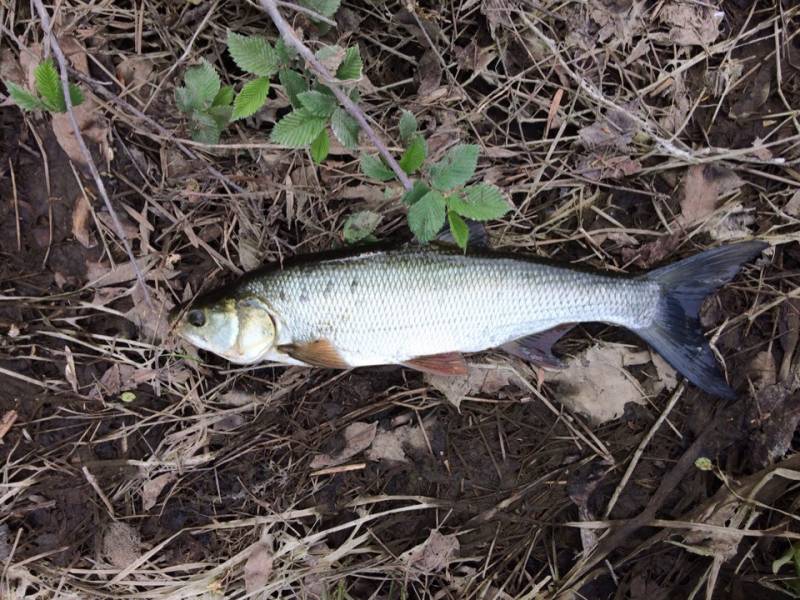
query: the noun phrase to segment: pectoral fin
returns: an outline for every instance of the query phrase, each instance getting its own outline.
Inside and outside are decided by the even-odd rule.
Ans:
[[[351,367],[341,356],[334,346],[327,340],[322,339],[304,343],[290,344],[279,346],[278,350],[287,354],[293,358],[313,366],[325,368],[340,369],[347,369]]]
[[[442,375],[466,375],[468,371],[466,363],[462,355],[456,352],[452,352],[418,357],[402,363],[404,366],[428,373]]]
[[[505,344],[500,347],[507,352],[544,368],[558,369],[563,368],[563,362],[552,353],[552,346],[569,331],[573,328],[574,324],[567,323]]]

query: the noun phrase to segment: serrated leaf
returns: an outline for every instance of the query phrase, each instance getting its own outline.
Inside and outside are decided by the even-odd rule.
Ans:
[[[207,60],[202,60],[198,66],[192,67],[187,70],[184,75],[184,80],[187,93],[188,106],[192,109],[197,109],[204,110],[211,106],[214,99],[220,90],[221,86],[219,76],[213,66]]]
[[[229,30],[227,40],[228,50],[236,65],[245,72],[264,77],[268,77],[277,72],[281,60],[274,48],[261,36],[245,36]]]
[[[365,154],[362,154],[360,158],[360,166],[361,170],[366,176],[379,181],[386,181],[391,180],[395,176],[392,170],[378,157]]]
[[[186,87],[182,86],[175,89],[175,98],[176,104],[180,111],[184,113],[189,113],[194,110],[189,93],[189,91]]]
[[[208,111],[208,113],[215,122],[221,132],[231,121],[233,113],[233,107],[229,106],[212,106]]]
[[[405,192],[402,197],[402,201],[409,206],[412,205],[418,201],[430,191],[430,187],[418,180],[413,182],[412,189]]]
[[[290,102],[294,108],[300,108],[302,105],[299,99],[299,94],[308,90],[308,85],[304,77],[300,74],[292,70],[284,69],[279,72],[279,80],[285,91],[288,97]]]
[[[256,113],[259,109],[263,107],[266,100],[269,89],[269,79],[265,77],[260,77],[246,83],[234,100],[232,118],[236,120],[248,117]]]
[[[409,208],[408,217],[409,227],[420,242],[427,242],[433,239],[438,233],[445,222],[446,208],[445,198],[437,191],[431,191],[426,194]]]
[[[449,210],[447,214],[450,230],[457,245],[464,250],[466,250],[469,237],[469,227],[460,215],[454,211]]]
[[[317,164],[322,163],[328,155],[330,147],[330,140],[326,129],[323,129],[317,137],[311,144],[310,149],[310,153],[313,161]]]
[[[298,98],[303,107],[311,113],[317,116],[326,118],[330,117],[337,106],[335,98],[329,95],[319,91],[307,91],[298,94]]]
[[[271,133],[271,140],[282,145],[293,148],[299,148],[307,145],[314,141],[327,124],[326,119],[315,116],[304,109],[298,109],[288,114],[276,123]]]
[[[373,238],[372,234],[382,219],[381,215],[371,211],[360,211],[350,215],[343,226],[343,237],[345,242],[349,244],[353,244]]]
[[[341,144],[347,148],[353,150],[357,149],[358,145],[358,139],[360,128],[356,120],[352,117],[341,107],[337,107],[333,112],[330,123],[332,131]]]
[[[485,221],[502,217],[510,210],[511,206],[500,190],[495,186],[481,183],[476,185],[466,187],[463,191],[463,196],[454,196],[448,197],[447,201],[449,208],[464,217],[479,221]]]
[[[412,138],[408,147],[402,156],[399,162],[402,169],[408,174],[412,174],[418,170],[422,165],[427,155],[427,144],[421,135],[417,135]]]
[[[292,61],[297,55],[297,50],[286,44],[284,40],[281,38],[276,41],[274,48],[279,61],[283,67]]]
[[[8,89],[10,98],[12,99],[17,106],[24,110],[32,111],[37,110],[47,110],[45,104],[38,98],[25,89],[10,81],[4,81],[4,83]]]
[[[416,133],[418,126],[416,118],[411,111],[403,110],[399,122],[399,131],[402,143],[406,144],[410,141],[412,136]]]
[[[322,15],[328,17],[332,17],[336,12],[340,6],[341,0],[301,0],[301,4]]]
[[[192,124],[190,130],[192,139],[198,142],[210,144],[215,144],[219,142],[221,130],[216,119],[211,114],[199,111],[195,111],[192,115]]]
[[[432,187],[445,191],[463,185],[473,176],[476,168],[479,149],[476,145],[459,144],[449,150],[443,159],[431,167],[430,171]]]
[[[35,83],[36,89],[44,104],[52,111],[62,113],[66,111],[66,105],[59,75],[55,67],[52,59],[47,59],[38,64],[34,71]]]
[[[235,92],[233,86],[227,85],[221,88],[215,97],[211,105],[215,107],[220,106],[227,106],[231,104],[234,100]]]
[[[69,89],[70,101],[73,107],[77,106],[83,103],[85,99],[84,95],[82,91],[77,85],[73,83],[68,84]]]
[[[359,47],[356,45],[348,48],[344,57],[336,72],[337,79],[342,80],[355,80],[361,78],[363,67],[363,63],[360,54]]]
[[[329,46],[324,46],[315,53],[317,59],[328,72],[332,73],[336,72],[344,59],[347,53],[345,49],[337,45],[331,45]]]

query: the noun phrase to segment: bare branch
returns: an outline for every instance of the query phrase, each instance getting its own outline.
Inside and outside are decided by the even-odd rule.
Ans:
[[[138,282],[141,287],[144,299],[150,309],[155,310],[142,273],[136,261],[117,214],[113,207],[100,174],[82,135],[74,113],[69,90],[68,65],[66,58],[53,32],[49,15],[43,5],[41,0],[33,0],[34,5],[40,17],[44,31],[49,40],[50,45],[59,67],[61,83],[68,116],[82,155],[88,166],[98,191],[110,215],[116,233],[130,260]]]
[[[317,59],[309,48],[299,39],[294,31],[278,10],[276,0],[259,0],[261,6],[269,15],[285,42],[297,51],[324,84],[329,87],[345,110],[356,120],[406,190],[412,189],[413,185],[411,181],[395,159],[377,133],[372,127],[362,109],[340,88],[337,80]]]

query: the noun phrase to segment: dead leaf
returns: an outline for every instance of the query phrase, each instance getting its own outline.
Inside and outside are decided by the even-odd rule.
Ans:
[[[237,245],[238,249],[239,261],[241,268],[246,271],[251,271],[262,265],[258,243],[246,237],[240,233],[239,239]]]
[[[673,389],[677,386],[678,380],[678,372],[655,351],[650,351],[650,358],[656,370],[657,378],[656,382],[651,382],[651,393],[655,395],[665,389]]]
[[[748,366],[747,371],[747,375],[752,382],[756,390],[761,390],[765,387],[776,384],[777,369],[774,357],[771,351],[765,350],[758,353],[752,360]]]
[[[516,376],[510,369],[494,364],[468,365],[468,376],[450,376],[430,374],[426,373],[424,377],[425,381],[443,394],[448,401],[459,411],[461,402],[465,397],[483,392],[491,395],[510,383]]]
[[[641,0],[634,0],[630,2],[617,3],[598,0],[590,0],[587,5],[588,16],[601,27],[595,35],[594,43],[606,43],[613,47],[620,45],[627,47],[631,44],[635,36],[640,35],[644,28],[644,16],[645,2]]]
[[[745,208],[741,202],[733,202],[728,204],[720,214],[711,217],[702,229],[709,233],[714,240],[721,241],[730,241],[740,239],[749,238],[752,234],[750,229],[756,222],[754,208]]]
[[[614,156],[594,155],[582,157],[576,166],[576,171],[588,179],[595,181],[599,181],[607,179],[620,179],[634,174],[642,170],[642,163],[638,160],[632,159],[628,156]]]
[[[456,47],[455,52],[456,62],[461,69],[478,73],[482,73],[496,56],[496,53],[493,47],[489,46],[481,48],[476,44],[475,40],[471,40],[465,47]]]
[[[232,406],[243,406],[258,402],[258,397],[254,393],[235,390],[230,390],[220,396],[220,401],[225,404]]]
[[[141,98],[142,94],[140,89],[147,85],[153,73],[153,61],[146,57],[135,55],[127,56],[117,65],[116,70],[117,77],[124,86],[128,89],[133,89],[133,94]]]
[[[141,544],[138,531],[124,522],[114,521],[108,525],[104,533],[102,541],[102,547],[103,553],[108,561],[115,567],[122,569],[126,568],[140,557],[140,550]]]
[[[252,546],[252,549],[244,566],[244,575],[245,587],[248,594],[251,594],[267,585],[273,569],[273,558],[271,548],[264,541],[259,541]]]
[[[314,457],[310,465],[312,469],[318,469],[342,464],[352,457],[361,452],[369,447],[375,438],[377,430],[377,423],[356,422],[349,425],[343,432],[344,442],[344,447],[340,450],[331,454],[320,454]]]
[[[330,74],[335,74],[339,66],[342,62],[346,54],[346,49],[337,45],[333,45],[329,46],[324,46],[318,53],[317,57],[322,65]]]
[[[104,115],[99,104],[83,85],[83,90],[85,98],[83,103],[73,108],[73,113],[85,142],[97,144],[101,155],[109,166],[113,158],[113,152],[110,145],[110,131],[108,121]],[[51,127],[59,144],[70,159],[77,164],[87,165],[73,130],[69,115],[65,113],[57,113],[52,115]],[[60,36],[59,40],[61,47],[70,63],[79,71],[89,76],[88,59],[84,48],[74,38],[67,36]]]
[[[436,53],[431,50],[427,50],[423,55],[419,62],[418,70],[416,76],[418,83],[418,95],[422,97],[428,96],[439,87],[442,75],[442,68]]]
[[[74,203],[72,215],[72,232],[76,240],[86,248],[90,248],[94,245],[94,241],[90,236],[89,227],[91,212],[91,208],[88,200],[84,194],[79,194],[76,198]]]
[[[784,212],[791,216],[796,217],[800,217],[800,190],[797,190],[792,196],[783,208]]]
[[[713,43],[719,35],[719,28],[725,15],[724,12],[710,6],[692,2],[680,1],[665,3],[658,14],[659,22],[670,27],[669,33],[657,33],[651,34],[651,39],[659,42],[687,46],[699,45],[705,47]]]
[[[148,340],[158,340],[164,349],[170,349],[175,347],[176,339],[169,335],[171,328],[168,318],[169,313],[174,307],[174,303],[163,289],[150,287],[149,290],[152,307],[148,306],[140,285],[135,285],[132,290],[131,295],[134,305],[124,316],[139,328],[141,337]]]
[[[680,241],[679,235],[675,234],[660,237],[653,241],[643,244],[637,248],[629,247],[623,248],[621,253],[624,261],[627,263],[632,263],[641,268],[649,268],[664,261],[677,247]]]
[[[622,110],[610,110],[593,124],[579,130],[578,136],[583,146],[589,149],[608,148],[615,148],[622,151],[627,151],[634,136],[639,130],[637,122],[630,114],[636,109],[629,105]]]
[[[428,444],[426,434],[430,437],[432,430],[438,426],[435,416],[423,419],[423,426],[406,424],[387,430],[382,430],[377,433],[365,456],[369,460],[373,461],[402,462],[409,462],[405,450],[408,449],[417,452],[428,452]]]
[[[0,443],[2,440],[17,420],[18,416],[17,411],[12,409],[4,413],[0,421]]]
[[[604,423],[622,416],[626,404],[630,402],[644,404],[645,400],[640,385],[624,367],[650,362],[649,351],[637,351],[620,344],[598,343],[567,362],[565,370],[545,374],[545,380],[558,384],[556,397],[569,407],[588,416],[596,423]]]
[[[689,168],[683,180],[683,189],[681,203],[681,223],[688,226],[706,218],[714,212],[721,197],[739,190],[744,183],[734,172],[727,168],[711,164],[705,165],[694,165]]]
[[[424,542],[405,552],[400,557],[410,568],[414,568],[426,573],[434,573],[444,570],[450,563],[454,561],[460,548],[460,544],[455,534],[443,535],[437,530],[432,530],[429,536]]]
[[[164,487],[176,479],[176,473],[164,473],[144,482],[142,489],[142,506],[144,511],[148,511],[156,505],[158,498]]]

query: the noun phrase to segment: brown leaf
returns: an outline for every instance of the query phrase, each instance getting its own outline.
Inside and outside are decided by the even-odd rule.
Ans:
[[[78,393],[78,383],[74,358],[71,350],[69,346],[65,346],[64,350],[66,362],[65,369],[65,378],[70,384],[74,392]]]
[[[94,244],[94,240],[90,237],[89,228],[89,219],[91,215],[91,208],[88,200],[84,194],[79,194],[76,198],[74,203],[72,215],[72,232],[77,241],[86,248],[91,248]]]
[[[639,130],[636,120],[629,113],[634,111],[633,106],[626,106],[624,110],[609,110],[607,114],[599,119],[592,125],[582,128],[578,133],[579,139],[584,146],[590,149],[605,148],[615,148],[627,152],[634,136]]]
[[[426,430],[429,436],[431,431],[438,426],[436,418],[432,417],[424,420],[422,425],[404,425],[388,430],[382,430],[376,434],[375,438],[365,455],[367,459],[372,461],[407,462],[408,458],[405,451],[407,449],[418,452],[427,451],[428,445],[426,437]]]
[[[426,373],[424,377],[426,382],[441,392],[445,397],[456,409],[460,409],[460,403],[465,397],[483,392],[493,394],[510,383],[517,376],[509,369],[505,369],[498,365],[489,364],[485,365],[468,365],[468,373],[466,377],[459,377],[430,374]]]
[[[621,253],[624,261],[627,263],[632,263],[641,268],[649,268],[664,261],[674,250],[680,242],[680,237],[676,234],[673,234],[660,237],[653,241],[645,243],[637,248],[623,248]]]
[[[651,38],[660,42],[688,46],[698,45],[706,47],[715,41],[719,35],[719,27],[724,17],[725,13],[710,6],[680,0],[664,4],[658,15],[658,20],[671,28],[667,34],[660,33],[652,34]]]
[[[596,423],[603,423],[620,417],[623,413],[626,404],[630,402],[644,404],[645,400],[640,385],[624,367],[649,362],[649,351],[636,351],[620,344],[598,343],[574,358],[568,361],[564,370],[552,373],[546,373],[545,379],[558,384],[559,399],[574,410],[587,415]]]
[[[683,181],[683,189],[681,203],[681,216],[680,221],[685,225],[690,225],[704,219],[713,213],[720,197],[738,190],[744,183],[732,170],[708,163],[707,165],[694,165],[688,169]]]
[[[429,95],[438,88],[441,80],[442,72],[442,68],[436,53],[431,50],[427,50],[423,55],[420,61],[416,78],[418,82],[418,95],[424,97]]]
[[[786,204],[783,209],[788,215],[795,217],[800,217],[800,190],[797,190],[792,196]]]
[[[776,383],[777,370],[775,361],[772,351],[765,350],[758,353],[752,360],[748,366],[747,371],[747,376],[753,383],[756,390],[761,390],[766,387]]]
[[[144,511],[148,511],[156,505],[158,497],[165,486],[177,478],[175,473],[164,473],[144,482],[142,489],[142,506]]]
[[[346,54],[346,49],[337,45],[332,46],[324,46],[323,50],[318,58],[320,62],[331,74],[335,74],[339,66],[342,62]]]
[[[127,567],[139,558],[141,542],[138,531],[124,522],[114,521],[105,530],[102,541],[102,547],[103,553],[109,562],[115,567],[122,569]]]
[[[244,575],[245,587],[248,594],[251,594],[267,585],[273,569],[273,558],[271,550],[267,543],[260,541],[254,544],[244,567]]]
[[[344,442],[344,447],[337,452],[329,454],[320,454],[314,457],[310,465],[312,469],[318,469],[342,464],[352,457],[361,452],[369,447],[375,438],[377,430],[377,423],[356,422],[349,425],[343,432]]]
[[[415,568],[427,573],[432,573],[444,570],[450,563],[454,561],[460,548],[456,534],[444,535],[437,530],[432,530],[428,538],[422,543],[402,554],[400,558],[411,568]]]

